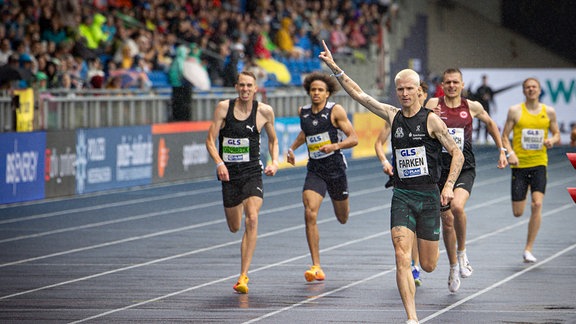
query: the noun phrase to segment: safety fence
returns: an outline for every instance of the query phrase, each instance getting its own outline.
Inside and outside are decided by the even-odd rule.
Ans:
[[[91,128],[144,125],[170,122],[171,114],[171,88],[148,90],[85,90],[79,91],[63,90],[35,91],[35,101],[34,130],[73,130],[79,128]],[[297,108],[310,102],[308,95],[299,87],[292,88],[279,88],[268,90],[265,94],[267,103],[273,107],[277,117],[297,116]],[[220,100],[237,97],[234,88],[221,88],[205,92],[193,92],[190,108],[191,112],[191,121],[203,121],[212,119],[214,108]],[[15,104],[13,99],[10,95],[0,97],[0,132],[10,132],[15,131]],[[349,97],[345,92],[341,91],[330,99],[339,103],[350,113],[363,111],[360,105]],[[258,98],[263,95],[259,93]]]

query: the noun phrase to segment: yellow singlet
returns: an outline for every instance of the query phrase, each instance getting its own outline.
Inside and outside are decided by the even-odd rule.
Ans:
[[[524,102],[520,105],[522,110],[519,120],[513,128],[513,149],[520,163],[516,166],[510,166],[513,168],[526,168],[538,166],[547,166],[548,161],[547,150],[544,144],[544,140],[548,135],[548,131],[550,124],[550,120],[546,112],[546,106],[541,104],[542,108],[539,113],[533,114],[528,111]]]

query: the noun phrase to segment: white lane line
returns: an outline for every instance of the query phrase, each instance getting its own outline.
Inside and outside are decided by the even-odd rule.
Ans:
[[[0,225],[36,220],[71,214],[79,214],[86,212],[108,208],[114,208],[155,201],[172,199],[196,195],[222,191],[219,186],[210,185],[208,188],[190,190],[142,198],[136,198],[112,203],[108,203],[92,206],[68,209],[40,214],[37,215],[0,220]],[[269,180],[265,183],[283,182],[291,179],[295,176],[286,176],[282,179]],[[153,189],[157,189],[154,187],[152,188],[139,188],[126,191],[144,191]],[[94,197],[83,197],[66,198],[61,200],[76,200],[81,199],[92,198]],[[40,201],[32,203],[37,205],[41,204],[48,203],[51,201]],[[100,196],[113,194],[109,192],[107,193],[102,193]],[[6,209],[9,207],[0,205],[0,209]]]
[[[27,294],[74,283],[124,271],[142,267],[154,264],[188,256],[221,248],[241,243],[241,240],[236,240],[228,242],[183,253],[162,258],[153,260],[146,262],[103,272],[50,285],[45,286],[8,295],[0,296],[0,300],[3,300]],[[259,236],[259,238],[265,238],[292,231],[304,229],[305,224],[299,225],[271,232],[265,233]],[[350,217],[359,216],[368,213],[381,210],[382,206],[378,206],[354,212],[350,214]],[[335,221],[333,216],[325,219],[318,221],[319,224]],[[296,258],[301,258],[308,255],[304,255]],[[330,249],[326,249],[325,251],[332,250]],[[215,282],[221,282],[219,280]],[[341,245],[336,246],[340,247]]]
[[[66,282],[44,287],[21,293],[8,296],[0,297],[0,299],[3,299],[27,293],[46,289],[63,285],[69,283],[76,282],[101,276],[107,274],[109,274],[121,271],[135,268],[168,260],[175,258],[197,253],[211,250],[217,248],[230,245],[239,243],[240,241],[231,242],[222,244],[204,249],[195,251],[193,251],[175,256],[164,258],[133,266],[109,271],[105,273],[97,274],[90,276],[73,280]],[[388,206],[379,206],[369,209],[370,210],[375,211],[379,211]],[[362,192],[374,192],[374,189],[367,189],[360,192],[356,192],[356,194],[362,194]],[[282,231],[278,231],[265,234],[260,237],[270,236],[274,234]],[[235,277],[231,276],[217,281],[214,282],[219,282]],[[295,227],[293,228],[303,228],[303,224]],[[333,218],[324,220],[327,221],[334,221]],[[202,285],[202,287],[209,285],[210,283]],[[561,181],[556,183],[563,183],[567,181]],[[502,198],[498,198],[497,201],[504,199]],[[301,204],[293,204],[299,206]],[[367,210],[360,212],[366,212]],[[304,257],[302,256],[297,258]]]
[[[76,213],[80,214],[86,212],[108,208],[114,208],[143,203],[147,203],[160,200],[178,198],[193,195],[218,191],[221,188],[210,188],[206,189],[196,190],[173,193],[151,197],[133,199],[112,203],[107,203],[99,205],[77,208],[68,209],[31,216],[7,219],[5,220],[0,220],[0,225],[42,219]]]
[[[83,225],[64,228],[32,234],[8,238],[0,240],[0,243],[4,243],[27,239],[40,237],[74,231],[121,223],[166,215],[169,214],[183,212],[188,212],[193,210],[221,205],[221,202],[208,202],[210,203],[200,204],[192,206],[166,210],[135,216],[127,217],[106,221],[91,223]]]
[[[322,297],[328,296],[335,293],[343,290],[372,280],[393,272],[396,268],[392,268],[361,280],[353,282],[347,285],[301,301],[278,310],[274,311],[253,319],[244,323],[253,323],[311,302]],[[71,323],[79,323],[94,319],[100,318],[111,314],[130,309],[174,296],[214,284],[235,278],[238,275],[231,276],[185,289],[138,303],[115,309],[73,322]],[[370,236],[340,244],[327,249],[322,249],[320,253],[366,240],[382,236],[390,231],[385,231]],[[276,266],[294,261],[308,256],[310,254],[306,254],[289,259],[252,270],[250,273],[256,272],[271,268]],[[525,224],[529,220],[524,220],[499,231],[484,235],[468,242],[472,242],[492,236],[496,234]],[[543,218],[563,211],[573,206],[570,203],[561,207],[557,208],[542,215]],[[370,208],[367,212],[378,211],[382,209],[382,207],[386,208],[386,206]],[[303,225],[297,227],[303,228]],[[446,252],[443,249],[441,253]],[[501,200],[501,198],[495,200]]]
[[[101,222],[92,223],[78,226],[65,228],[38,233],[13,237],[0,240],[0,244],[10,242],[21,240],[41,237],[49,235],[65,233],[71,231],[80,230],[131,221],[166,215],[172,213],[185,212],[201,208],[211,207],[220,204],[220,200],[203,204],[187,207],[166,210],[159,212],[122,218]],[[79,213],[106,208],[118,207],[152,201],[167,199],[192,195],[199,193],[210,192],[219,190],[219,188],[208,188],[210,189],[195,190],[173,194],[154,197],[143,198],[120,202],[100,205],[96,206],[80,208],[15,219],[0,221],[0,225],[5,224],[29,220],[34,220],[75,213]],[[502,177],[495,177],[490,179],[484,180],[475,184],[475,188],[506,180]],[[277,190],[266,194],[267,197],[280,195],[301,190],[300,188],[291,188],[289,189]],[[374,175],[364,175],[364,176],[349,177],[349,182],[360,181],[371,179]],[[561,162],[550,166],[550,169],[555,169],[564,166]],[[376,187],[382,189],[381,187]]]
[[[352,287],[392,272],[395,268],[376,274],[368,278],[354,282],[343,287],[329,291],[320,295],[311,297],[291,305],[263,315],[243,323],[244,324],[256,322],[308,303],[321,297],[327,296],[347,288]],[[491,286],[464,299],[464,301],[460,301],[452,304],[436,314],[436,313],[419,322],[424,323],[426,319],[427,321],[463,303],[464,302],[476,297],[487,291],[496,287]],[[523,225],[529,221],[527,219],[497,231],[491,232],[490,233],[466,242],[468,243],[480,240],[514,228]],[[567,204],[543,214],[542,217],[545,217],[556,214],[573,207],[572,204]],[[500,285],[515,278],[538,265],[538,262],[537,264],[521,271],[498,283],[495,285]],[[556,257],[573,249],[576,245],[576,244],[565,249],[546,259],[546,262]],[[446,251],[441,249],[440,253],[444,253]]]
[[[80,323],[91,320],[100,318],[111,314],[141,306],[191,291],[235,278],[238,275],[233,275],[228,277],[216,280],[199,285],[191,287],[165,295],[126,306],[121,308],[115,309],[86,318],[69,323]],[[336,249],[361,242],[379,237],[389,233],[389,231],[385,231],[361,238],[336,245],[326,249],[321,249],[320,252],[321,253]],[[309,253],[264,266],[250,271],[248,272],[251,273],[261,271],[284,264],[292,262],[309,256]],[[372,211],[382,209],[380,208],[371,208]],[[332,293],[343,289],[343,287],[332,292]],[[377,276],[383,275],[385,273],[379,273]],[[356,283],[346,286],[346,287],[358,284]],[[318,296],[322,296],[328,294],[323,294]],[[302,228],[305,226],[297,226]],[[366,279],[362,280],[366,282]]]
[[[187,256],[220,248],[240,243],[240,240],[229,242],[163,258],[154,260],[148,262],[112,270],[58,283],[16,293],[4,296],[0,296],[0,300],[8,299],[14,297],[35,292],[95,278],[110,274],[128,270]],[[12,262],[8,264],[0,265],[0,267],[38,260],[61,255],[122,243],[138,239],[139,237],[131,238],[84,248],[66,251],[49,255]],[[363,214],[383,210],[381,209],[389,208],[390,204],[371,208],[350,213],[350,217],[358,216]],[[303,228],[305,225],[300,225],[278,231],[266,233],[259,236],[260,238],[264,238],[289,231]],[[509,198],[510,197],[506,196],[472,206],[467,210],[470,210],[493,204]],[[301,206],[301,203],[291,205],[270,210],[267,212],[277,212]],[[356,191],[353,195],[361,195],[374,192],[374,189],[371,188],[360,191]],[[317,223],[321,223],[335,221],[333,217],[329,217]],[[164,233],[158,234],[154,233],[147,236],[150,237],[166,234]],[[524,221],[509,227],[507,229],[517,226],[526,222]],[[224,222],[223,220],[214,221],[214,223]],[[179,229],[164,232],[177,232]],[[559,184],[551,183],[551,187]],[[477,239],[467,241],[471,243]],[[325,199],[324,203],[328,202]],[[146,239],[146,236],[141,237]],[[382,190],[380,187],[378,190]]]
[[[210,221],[183,227],[151,233],[145,235],[135,236],[119,240],[68,250],[21,260],[0,264],[0,268],[49,258],[59,256],[110,246],[138,240],[152,238],[158,236],[166,235],[212,225],[224,223],[226,219],[218,219],[220,220]],[[301,202],[275,208],[269,208],[261,212],[260,215],[262,215],[274,213],[302,207]],[[367,189],[355,192],[350,196],[361,195],[381,191],[384,189],[380,188]],[[279,195],[285,194],[285,191],[281,190],[275,193]],[[326,218],[330,221],[334,221],[334,218]],[[259,235],[259,237],[264,237],[267,235]],[[327,200],[322,203],[326,203],[329,201]],[[144,218],[149,216],[142,215]],[[216,204],[220,205],[221,201]]]
[[[183,212],[187,212],[199,209],[212,207],[222,205],[221,199],[216,201],[210,202],[202,204],[198,204],[191,206],[177,208],[164,210],[160,212],[156,212],[111,220],[107,221],[92,223],[71,227],[63,228],[55,230],[42,232],[34,234],[24,235],[4,239],[0,240],[0,243],[12,242],[14,241],[40,237],[74,231],[97,227],[143,219],[161,216]],[[292,191],[296,191],[301,189],[291,189],[287,190],[282,190],[269,194],[268,196],[282,195]],[[185,196],[188,194],[184,194],[181,196]],[[101,209],[96,207],[93,209]]]
[[[48,231],[32,234],[12,237],[0,240],[0,244],[4,243],[56,234],[85,229],[138,220],[166,215],[174,213],[186,212],[202,208],[206,208],[221,205],[221,199],[215,201],[197,205],[173,209],[169,209],[158,212],[122,218],[106,221],[93,223]],[[64,211],[45,214],[30,217],[26,220],[33,220],[56,216],[65,215],[71,213],[80,213],[93,210],[100,210],[104,208],[118,207],[127,205],[166,199],[177,197],[189,196],[191,192],[179,193],[180,194],[157,196],[161,198],[155,199],[151,199],[145,198],[132,200],[125,202],[114,203],[91,207],[73,209]],[[301,191],[303,189],[299,188],[294,188],[277,190],[266,194],[266,197],[270,197],[287,194],[288,193]],[[355,177],[349,182],[356,181],[361,181],[372,178],[372,176]],[[5,223],[15,223],[11,220],[6,220]]]
[[[210,221],[179,228],[151,233],[146,235],[136,236],[131,237],[119,240],[107,242],[99,244],[63,251],[31,258],[19,260],[2,264],[0,264],[0,268],[31,262],[64,255],[86,251],[95,249],[129,242],[138,240],[151,238],[162,235],[173,234],[179,232],[193,229],[217,224],[221,223],[226,220],[221,220]]]
[[[576,244],[574,244],[556,253],[542,261],[538,261],[538,262],[524,269],[509,276],[504,279],[493,284],[477,292],[462,299],[457,302],[450,305],[449,306],[426,317],[422,320],[420,320],[420,323],[425,323],[465,303],[490,291],[530,271],[543,265],[576,248]]]
[[[210,180],[198,181],[200,182],[210,182],[209,188],[196,189],[150,197],[130,199],[119,202],[102,204],[101,205],[77,208],[70,209],[29,216],[0,220],[0,225],[36,220],[75,213],[79,213],[108,208],[114,208],[142,203],[167,199],[172,199],[176,198],[221,191],[221,187],[217,185],[213,185],[214,181]],[[175,184],[160,184],[143,188],[141,187],[115,191],[96,193],[92,195],[73,197],[64,197],[60,199],[50,200],[43,200],[24,203],[23,206],[32,205],[38,205],[57,201],[86,199],[118,193],[154,190],[160,188],[170,186]],[[279,177],[265,178],[265,184],[270,184],[292,180],[299,180],[303,178],[301,174],[289,175]],[[0,205],[0,210],[5,209],[15,208],[18,206]],[[176,186],[181,186],[184,184],[176,184]],[[356,181],[352,177],[350,181]],[[363,176],[357,177],[361,180]],[[362,169],[358,165],[357,168]]]
[[[171,256],[143,263],[91,275],[29,290],[5,296],[0,296],[0,300],[35,292],[98,277],[157,263],[208,251],[240,243],[240,240],[230,242]],[[137,239],[162,235],[167,233],[160,232],[159,234],[155,233],[145,236],[139,237],[135,237],[88,247],[65,251],[44,256],[22,260],[0,265],[2,267],[53,257],[97,248],[132,241]],[[389,208],[390,204],[385,205],[358,211],[351,212],[350,217],[358,216],[367,213],[378,211]],[[264,238],[289,231],[304,228],[303,224],[286,229],[262,234],[258,238]],[[509,198],[509,195],[472,206],[467,210],[472,210],[496,203]],[[266,213],[281,212],[293,208],[301,207],[300,203],[290,205],[267,210]],[[350,195],[362,195],[368,193],[373,193],[375,189],[370,188],[365,190],[357,191]],[[328,217],[323,220],[318,221],[319,224],[336,220],[332,217]],[[174,233],[183,229],[172,229],[174,230],[164,231]],[[213,224],[224,222],[223,220],[213,221]],[[560,185],[558,183],[551,183],[550,186]],[[469,244],[477,239],[468,240]],[[506,229],[520,225],[516,224]],[[379,186],[376,190],[382,190]],[[526,220],[519,224],[527,222]],[[323,203],[327,203],[326,199]]]
[[[174,213],[186,212],[198,209],[212,207],[221,204],[221,200],[220,200],[192,206],[166,210],[147,214],[122,218],[106,221],[65,228],[26,235],[17,236],[0,240],[0,244],[5,243],[57,234],[109,225],[167,215]],[[187,192],[172,195],[158,196],[158,199],[137,199],[126,202],[113,203],[100,206],[73,209],[64,211],[51,213],[30,217],[25,220],[39,219],[56,216],[63,215],[70,213],[78,213],[112,207],[118,207],[143,202],[147,202],[169,198],[188,196],[191,193]],[[282,195],[293,192],[301,191],[301,188],[286,189],[278,190],[266,194],[267,197]],[[478,187],[503,180],[500,176],[494,180],[489,180],[478,183],[475,187]],[[361,181],[373,178],[372,174],[365,176],[355,177],[349,182],[356,181]],[[352,197],[362,194],[367,191],[358,191],[349,195]],[[367,192],[381,191],[385,189],[379,186]],[[9,219],[3,223],[11,223]],[[0,225],[3,224],[0,220]]]
[[[346,289],[353,287],[357,285],[365,283],[378,278],[395,271],[395,267],[386,271],[378,273],[358,281],[353,282],[349,284],[327,292],[321,294],[316,296],[311,297],[302,301],[291,305],[266,314],[242,323],[245,324],[253,323],[292,309],[306,304],[314,301],[317,299],[325,297]]]

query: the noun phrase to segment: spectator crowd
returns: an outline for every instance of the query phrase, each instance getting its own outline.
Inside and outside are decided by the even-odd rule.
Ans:
[[[315,58],[321,49],[321,41],[325,40],[336,55],[348,55],[357,50],[367,50],[379,43],[380,27],[390,0],[295,0],[291,1],[271,0],[30,0],[12,1],[0,0],[0,85],[1,89],[35,87],[42,89],[63,89],[146,88],[152,85],[147,76],[150,71],[168,72],[180,45],[196,49],[193,55],[198,55],[214,86],[232,86],[237,72],[256,58],[281,58],[298,59]]]

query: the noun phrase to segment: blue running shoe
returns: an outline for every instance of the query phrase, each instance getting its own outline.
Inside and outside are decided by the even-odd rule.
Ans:
[[[416,286],[420,286],[422,285],[422,281],[420,277],[420,271],[418,267],[414,266],[412,268],[412,272],[414,280]]]

